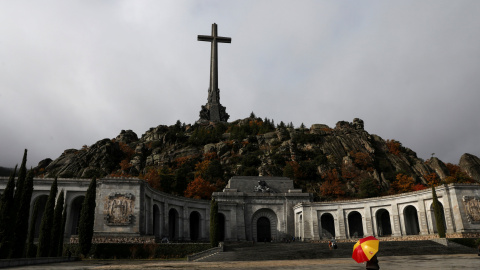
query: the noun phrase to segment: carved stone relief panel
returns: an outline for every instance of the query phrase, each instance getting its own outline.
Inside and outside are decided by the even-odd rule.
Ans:
[[[112,193],[106,197],[104,204],[104,211],[106,224],[110,226],[126,226],[131,224],[134,220],[134,216],[135,198],[133,194],[129,193]]]
[[[473,224],[480,224],[480,197],[476,196],[464,196],[463,199],[464,204],[467,217],[469,222]]]

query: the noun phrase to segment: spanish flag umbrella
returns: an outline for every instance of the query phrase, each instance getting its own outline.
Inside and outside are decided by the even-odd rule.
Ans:
[[[379,244],[379,240],[372,236],[371,236],[366,237],[361,239],[354,245],[353,250],[352,258],[359,263],[366,262],[364,261],[369,261],[378,251]]]

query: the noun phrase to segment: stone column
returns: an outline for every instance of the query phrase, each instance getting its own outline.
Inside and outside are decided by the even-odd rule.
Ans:
[[[365,228],[364,235],[373,235],[374,233],[372,225],[372,219],[371,210],[370,206],[365,206],[364,209],[364,218],[362,218],[365,222]]]
[[[310,207],[311,211],[311,220],[312,236],[312,240],[318,240],[320,239],[319,232],[319,219],[317,211],[312,207]]]
[[[419,198],[418,205],[418,215],[417,215],[419,219],[419,230],[420,230],[419,234],[422,235],[428,235],[428,230],[426,212],[425,205],[422,199]]]
[[[335,234],[337,239],[345,239],[347,238],[347,234],[346,227],[348,225],[348,221],[346,221],[345,216],[345,214],[342,208],[340,206],[339,209],[337,211],[337,217],[335,221],[335,230],[336,230]]]
[[[163,229],[162,233],[162,237],[169,237],[169,206],[168,202],[165,202],[164,205],[163,209],[164,209]],[[171,240],[173,239],[168,239]]]
[[[456,231],[455,230],[452,213],[452,208],[450,194],[451,189],[447,186],[449,185],[444,185],[443,195],[441,199],[442,204],[444,208],[444,212],[446,225],[446,233],[453,233]]]
[[[404,215],[400,216],[398,210],[398,206],[395,202],[391,207],[392,207],[390,215],[392,231],[392,236],[397,237],[402,236],[401,222],[400,219],[402,219]]]
[[[178,214],[182,216],[180,217],[179,218],[179,233],[180,233],[179,237],[180,239],[189,241],[190,240],[189,227],[189,223],[188,206],[184,205],[183,204],[181,213]]]

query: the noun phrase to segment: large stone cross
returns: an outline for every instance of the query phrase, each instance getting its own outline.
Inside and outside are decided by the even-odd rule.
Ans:
[[[213,23],[212,26],[212,32],[211,36],[198,35],[198,41],[204,41],[211,42],[210,74],[210,84],[208,94],[208,101],[206,105],[202,106],[202,110],[200,112],[200,120],[217,121],[221,121],[226,122],[230,116],[226,112],[224,107],[220,104],[220,97],[218,85],[218,54],[217,43],[231,43],[231,38],[225,37],[217,36],[217,24]]]

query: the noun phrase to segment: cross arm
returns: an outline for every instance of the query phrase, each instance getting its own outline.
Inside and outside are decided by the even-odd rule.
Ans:
[[[227,37],[216,37],[217,42],[226,43],[231,43],[231,38]]]
[[[213,37],[212,36],[198,35],[198,37],[197,41],[209,41],[209,42],[213,41]]]

